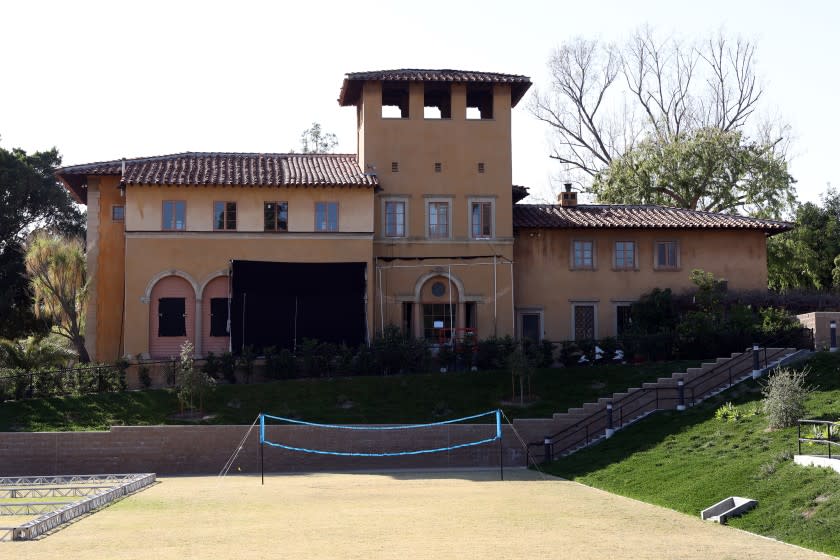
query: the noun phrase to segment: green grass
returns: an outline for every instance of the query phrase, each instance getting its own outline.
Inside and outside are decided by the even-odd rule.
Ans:
[[[694,515],[716,502],[729,496],[741,496],[759,500],[757,508],[740,518],[732,519],[728,524],[745,530],[835,555],[840,555],[840,473],[827,469],[798,467],[791,458],[796,451],[797,428],[768,431],[766,417],[753,413],[761,398],[759,384],[749,382],[685,412],[660,413],[615,434],[612,439],[551,464],[546,471],[606,490]],[[809,417],[837,420],[840,416],[840,357],[822,353],[809,362],[809,383],[818,387],[807,403]],[[723,422],[714,418],[714,411],[726,401],[732,401],[743,414],[737,422]]]
[[[217,385],[207,397],[203,409],[211,417],[204,423],[223,424],[251,424],[260,411],[321,422],[354,423],[401,423],[460,417],[496,408],[512,397],[511,378],[508,372],[497,371],[370,377],[350,377],[293,380],[251,385]],[[71,431],[106,429],[112,425],[151,425],[180,423],[170,417],[180,411],[177,398],[173,390],[150,390],[121,393],[17,401],[0,404],[0,431]],[[537,370],[532,377],[532,392],[537,399],[527,407],[504,405],[503,409],[510,419],[521,417],[545,417],[592,400],[692,366],[697,362],[621,365]]]

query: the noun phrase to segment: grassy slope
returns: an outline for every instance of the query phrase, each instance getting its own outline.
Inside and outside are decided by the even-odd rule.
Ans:
[[[840,554],[840,474],[830,470],[795,466],[791,458],[796,451],[796,428],[770,432],[766,430],[766,417],[752,413],[761,398],[759,385],[749,383],[685,412],[660,413],[616,434],[611,440],[552,464],[547,471],[613,492],[678,510],[691,515],[728,496],[739,496],[758,499],[758,507],[743,517],[729,521],[732,526],[836,555]],[[840,357],[823,353],[810,362],[809,382],[820,389],[808,401],[809,417],[840,419]],[[732,400],[746,416],[737,422],[722,422],[714,419],[714,411],[726,400]]]
[[[512,392],[510,374],[506,372],[461,373],[293,380],[254,385],[218,385],[206,399],[204,410],[215,417],[209,422],[221,424],[250,424],[260,411],[324,422],[371,423],[421,422],[439,418],[453,418],[497,408],[502,400],[509,399]],[[0,403],[0,430],[42,431],[107,429],[110,425],[140,425],[178,423],[168,418],[179,411],[175,393],[169,389],[20,401]],[[504,406],[508,417],[544,417],[593,399],[695,365],[688,362],[633,366],[609,366],[538,370],[532,380],[533,393],[540,399],[528,408]]]

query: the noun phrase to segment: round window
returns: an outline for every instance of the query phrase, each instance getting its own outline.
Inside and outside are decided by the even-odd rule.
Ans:
[[[441,297],[446,293],[446,289],[445,285],[441,282],[435,282],[431,288],[432,294],[437,297]]]

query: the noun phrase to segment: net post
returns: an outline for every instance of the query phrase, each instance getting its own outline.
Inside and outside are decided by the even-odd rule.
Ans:
[[[501,409],[496,409],[496,420],[497,436],[499,443],[499,456],[500,476],[500,480],[504,480],[503,460],[504,454],[502,442],[501,414]]]
[[[261,485],[264,485],[264,452],[265,430],[264,414],[260,412],[260,458],[261,480]]]

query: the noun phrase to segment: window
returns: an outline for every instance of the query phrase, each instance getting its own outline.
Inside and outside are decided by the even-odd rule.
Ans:
[[[471,234],[474,239],[489,238],[493,237],[493,205],[491,201],[475,201],[471,203],[470,219],[471,227]]]
[[[236,230],[236,202],[222,202],[218,201],[214,203],[214,214],[213,216],[214,222],[213,226],[215,230]]]
[[[596,337],[595,308],[595,304],[573,304],[573,332],[574,340],[594,340]]]
[[[432,201],[434,202],[428,202],[428,237],[435,239],[443,239],[449,237],[449,202]]]
[[[478,172],[479,174],[483,174],[485,171],[485,166],[484,162],[478,162],[477,167]]]
[[[386,200],[385,203],[385,237],[405,237],[405,201]]]
[[[467,108],[466,119],[479,119],[484,120],[489,119],[493,119],[493,92],[492,85],[484,84],[467,84]]]
[[[317,202],[315,209],[315,231],[338,231],[338,202]]]
[[[382,104],[381,118],[400,118],[405,119],[409,118],[409,86],[407,82],[386,82],[382,84]]]
[[[440,162],[435,162],[434,167],[435,172],[438,173],[442,172],[442,163]]]
[[[391,171],[392,173],[396,173],[399,172],[399,162],[395,161],[391,162]]]
[[[595,246],[594,241],[588,240],[575,240],[572,244],[572,269],[587,269],[591,270],[595,268]]]
[[[679,269],[679,244],[675,241],[663,241],[655,243],[655,258],[654,267],[657,269]]]
[[[229,319],[228,315],[229,309],[229,298],[211,298],[210,303],[210,337],[225,337],[229,336]]]
[[[288,202],[264,202],[264,231],[288,231]]]
[[[158,333],[158,337],[171,337],[186,336],[186,325],[185,298],[160,298],[158,301],[158,314],[159,318]]]
[[[456,305],[444,304],[423,304],[423,335],[425,339],[436,342],[445,332],[447,337],[451,331],[442,331],[442,329],[451,329],[456,322],[455,315]]]
[[[520,314],[521,320],[521,329],[520,331],[522,339],[529,339],[535,342],[538,342],[542,340],[542,316],[540,312],[524,312]]]
[[[620,337],[625,334],[632,324],[631,309],[631,303],[621,303],[615,305],[616,315],[616,336]]]
[[[125,218],[125,207],[122,205],[113,205],[112,208],[112,222],[124,222]]]
[[[162,225],[164,230],[185,230],[186,212],[186,201],[163,201],[163,223]]]
[[[615,244],[614,265],[616,269],[634,269],[636,266],[635,250],[636,244],[632,241],[617,241]]]
[[[449,83],[431,82],[424,83],[424,119],[451,119],[451,88]]]

